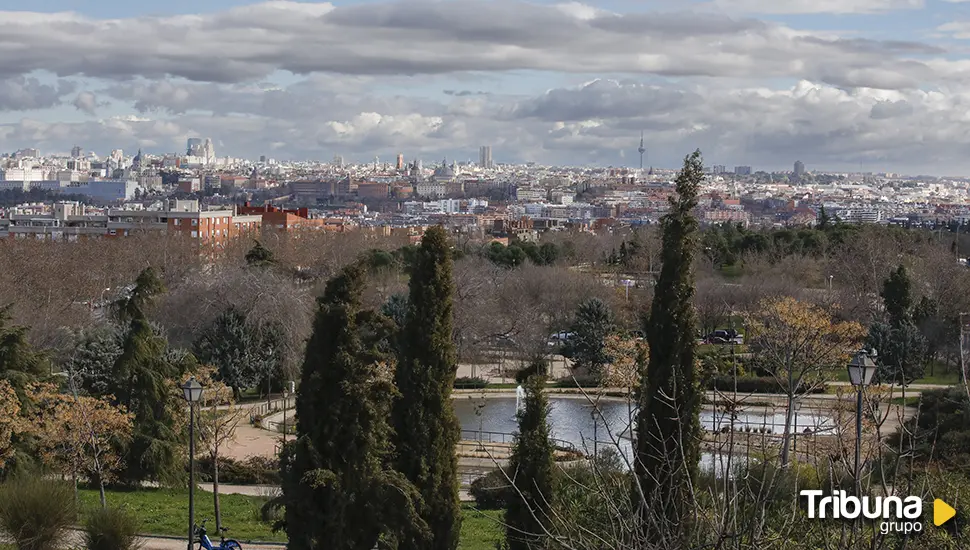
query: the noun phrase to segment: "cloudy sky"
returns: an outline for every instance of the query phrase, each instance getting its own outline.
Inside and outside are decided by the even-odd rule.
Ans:
[[[0,151],[36,146],[43,153],[67,152],[76,144],[104,155],[113,148],[161,153],[184,150],[187,137],[212,137],[218,155],[330,160],[336,153],[353,160],[407,158],[477,160],[479,145],[490,144],[495,161],[637,166],[640,131],[644,131],[648,165],[675,167],[686,153],[700,147],[708,164],[751,165],[756,169],[789,169],[798,158],[814,169],[970,175],[970,0],[600,0],[592,3],[496,0],[347,0],[330,3],[274,1],[253,4],[238,0],[33,0],[25,12],[23,0],[0,1]]]

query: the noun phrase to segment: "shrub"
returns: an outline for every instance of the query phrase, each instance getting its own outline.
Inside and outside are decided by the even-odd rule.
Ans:
[[[595,388],[600,386],[599,378],[594,376],[569,376],[555,381],[553,386],[557,388]]]
[[[46,550],[57,547],[62,541],[67,529],[73,525],[76,519],[76,510],[73,489],[68,483],[43,478],[35,474],[17,476],[0,485],[0,528],[15,545],[18,550]]]
[[[141,546],[137,534],[141,526],[137,518],[129,512],[120,508],[97,508],[88,515],[84,524],[84,545],[87,550],[138,550]]]
[[[513,489],[506,476],[503,470],[494,470],[474,480],[470,485],[469,489],[469,493],[474,499],[479,509],[503,509],[507,507],[508,499],[514,495]]]
[[[774,377],[766,376],[768,377],[737,377],[737,391],[740,393],[771,393],[776,394],[784,391],[777,381]],[[709,378],[706,384],[708,390],[733,391],[735,387],[735,380],[733,376],[723,375],[720,375]],[[797,393],[803,394],[808,393],[820,394],[826,392],[826,386],[823,384],[809,392],[804,388],[800,388]]]
[[[276,485],[280,483],[278,459],[258,456],[251,456],[244,460],[237,460],[225,457],[219,457],[219,483],[245,485]],[[197,473],[201,481],[211,482],[214,476],[212,460],[208,457],[202,457],[197,462]]]
[[[457,389],[482,389],[489,385],[487,381],[479,377],[457,377],[454,382],[453,387]]]

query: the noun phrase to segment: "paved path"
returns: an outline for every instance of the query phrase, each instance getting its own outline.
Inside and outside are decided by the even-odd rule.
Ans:
[[[139,540],[141,550],[187,550],[187,539],[183,537],[175,537],[155,535],[142,535]],[[84,548],[83,532],[79,529],[72,529],[67,532],[65,539],[60,546],[68,548]],[[259,542],[253,543],[240,541],[245,550],[280,550],[286,547],[286,543],[278,542]],[[6,539],[0,537],[0,543],[8,543]]]

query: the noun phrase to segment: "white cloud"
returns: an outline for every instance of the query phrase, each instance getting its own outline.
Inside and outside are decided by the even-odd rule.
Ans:
[[[713,0],[714,5],[726,10],[748,13],[775,14],[811,14],[815,13],[842,14],[870,14],[901,10],[922,9],[925,4],[924,0]]]
[[[325,4],[274,1],[200,15],[100,20],[71,13],[43,14],[24,12],[0,12],[0,71],[13,76],[40,69],[68,75],[125,79],[139,75],[151,78],[174,76],[205,82],[239,82],[262,78],[279,70],[303,74],[326,72],[363,75],[406,75],[526,69],[582,73],[650,73],[673,76],[722,76],[740,78],[789,77],[820,80],[840,85],[877,85],[888,73],[906,73],[885,81],[894,87],[914,76],[942,79],[947,75],[921,74],[920,59],[939,52],[923,44],[837,39],[828,34],[800,31],[775,23],[699,12],[613,14],[578,3],[546,5],[510,0],[455,0],[446,2],[417,0],[335,7]],[[810,5],[885,6],[899,2],[865,0],[801,0],[788,6]],[[875,82],[856,82],[862,67],[874,72]],[[898,0],[910,6],[919,0]],[[751,3],[755,0],[722,0]]]

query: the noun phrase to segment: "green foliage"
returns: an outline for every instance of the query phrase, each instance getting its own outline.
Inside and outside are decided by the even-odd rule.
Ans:
[[[250,323],[245,314],[237,309],[230,307],[217,317],[213,322],[198,338],[194,344],[194,352],[199,361],[217,367],[219,380],[232,388],[237,397],[243,390],[254,387],[269,377],[282,381],[281,368],[282,331],[275,323],[259,328]]]
[[[898,448],[901,443],[905,455],[911,454],[914,460],[921,463],[930,462],[940,463],[949,469],[970,474],[970,405],[966,392],[962,387],[942,390],[928,390],[922,392],[918,413],[904,423],[905,430],[900,429],[891,439],[888,445],[892,448]]]
[[[509,480],[508,472],[501,469],[495,469],[472,481],[469,488],[469,492],[479,509],[490,510],[505,509],[514,496],[514,489]]]
[[[453,387],[457,389],[481,389],[488,386],[488,381],[479,377],[457,377],[454,382]]]
[[[554,243],[549,242],[539,245],[530,241],[512,241],[507,247],[499,242],[492,242],[485,250],[484,256],[495,265],[511,269],[520,266],[527,260],[535,265],[542,266],[553,265],[564,255],[562,250]]]
[[[251,456],[242,460],[219,456],[219,483],[242,485],[280,485],[280,469],[278,459],[259,456]],[[196,474],[201,481],[212,481],[214,474],[213,464],[211,456],[204,456],[196,459]]]
[[[138,277],[130,296],[122,299],[118,305],[120,317],[128,326],[123,339],[122,352],[114,363],[107,393],[133,415],[133,436],[127,450],[126,467],[121,476],[122,480],[131,483],[147,480],[173,484],[183,477],[181,465],[185,455],[182,451],[182,435],[176,427],[183,425],[174,417],[178,410],[171,406],[176,379],[187,370],[194,360],[191,356],[177,357],[169,351],[167,341],[157,328],[148,320],[146,311],[155,296],[165,288],[151,268],[147,268]]]
[[[18,550],[47,550],[58,547],[67,531],[74,523],[76,516],[75,502],[72,487],[68,483],[40,476],[36,475],[19,475],[8,480],[0,486],[0,531],[15,543]]]
[[[648,369],[642,374],[640,407],[637,417],[636,475],[639,488],[633,495],[644,495],[640,509],[641,525],[648,539],[656,540],[662,534],[657,532],[655,518],[660,517],[684,530],[692,511],[688,508],[691,501],[690,483],[699,461],[699,411],[701,400],[695,364],[696,324],[693,302],[694,286],[692,268],[698,223],[693,214],[701,181],[704,176],[700,150],[685,158],[683,168],[676,178],[677,198],[671,199],[670,211],[662,219],[662,269],[658,278],[646,331],[650,351]]]
[[[254,246],[245,254],[245,259],[248,265],[252,267],[266,267],[274,265],[276,262],[273,252],[265,247],[259,240],[254,240]]]
[[[458,493],[457,459],[454,450],[460,438],[460,427],[452,406],[450,397],[457,366],[456,352],[452,338],[452,326],[454,283],[448,235],[442,227],[436,226],[426,230],[411,272],[408,315],[401,333],[399,359],[395,372],[395,382],[402,396],[395,402],[393,420],[395,424],[398,470],[417,486],[424,500],[420,513],[431,529],[430,540],[414,535],[402,541],[401,550],[453,550],[457,547],[461,521]]]
[[[510,550],[526,550],[541,546],[543,522],[548,523],[551,518],[550,511],[553,495],[554,446],[550,440],[548,419],[549,403],[544,391],[544,376],[534,374],[524,384],[526,395],[524,409],[517,413],[518,431],[509,462],[509,473],[515,488],[514,493],[507,503],[505,518],[506,528],[506,541]]]
[[[900,265],[890,275],[883,283],[883,288],[880,295],[883,299],[885,309],[891,323],[898,324],[908,318],[913,304],[913,300],[911,294],[911,282],[904,266]]]
[[[81,389],[86,393],[93,396],[106,396],[111,385],[113,366],[122,352],[124,333],[118,325],[110,323],[81,331],[77,337],[77,341],[72,354],[66,364],[67,370],[73,374]]]
[[[86,516],[84,524],[84,547],[88,550],[137,550],[142,546],[137,536],[141,528],[141,524],[137,517],[128,510],[115,507],[99,508],[91,512]]]
[[[929,359],[926,340],[919,328],[911,321],[907,319],[897,324],[890,324],[878,322],[871,325],[868,334],[866,344],[870,349],[876,349],[878,353],[876,378],[877,382],[907,384],[924,376],[926,363]]]
[[[924,297],[914,309],[911,290],[912,284],[904,266],[900,265],[884,282],[881,294],[889,321],[888,323],[876,322],[871,325],[867,337],[866,345],[878,352],[878,369],[876,375],[878,381],[896,383],[909,383],[923,376],[926,364],[930,358],[928,341],[916,323],[932,314],[933,304]]]
[[[299,550],[322,548],[338,550],[371,549],[379,540],[394,541],[423,527],[415,506],[420,499],[418,492],[403,476],[389,468],[393,450],[387,418],[395,392],[391,382],[387,356],[380,348],[380,341],[387,339],[392,330],[390,320],[361,308],[365,272],[363,266],[351,265],[330,280],[318,304],[313,333],[307,345],[297,403],[297,440],[285,447],[281,459],[282,495],[277,503],[285,506],[284,526],[289,538],[289,547]]]
[[[597,537],[615,535],[621,539],[637,528],[624,520],[625,526],[617,523],[616,518],[636,518],[636,510],[630,497],[632,477],[615,450],[609,447],[603,450],[591,461],[568,466],[557,472],[554,488],[554,508],[557,519],[557,534],[578,542],[577,548],[610,548]],[[632,545],[619,547],[637,547]]]
[[[584,368],[590,376],[598,376],[602,371],[603,367],[614,360],[606,350],[606,338],[617,331],[614,314],[607,304],[598,298],[592,298],[580,304],[578,308],[573,322],[570,328],[572,335],[567,341],[563,349],[563,355],[570,358],[574,361],[574,368]]]
[[[27,340],[29,327],[24,326],[12,325],[11,309],[12,305],[0,306],[0,379],[6,379],[17,388],[23,388],[26,382],[32,381],[49,373],[49,364],[46,357],[41,353],[34,350]]]
[[[395,294],[390,296],[381,309],[381,313],[393,321],[399,328],[403,328],[406,320],[409,303],[407,294]]]

